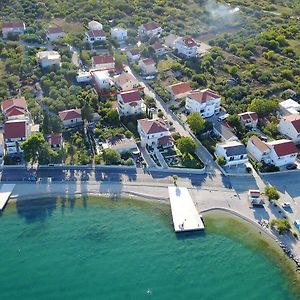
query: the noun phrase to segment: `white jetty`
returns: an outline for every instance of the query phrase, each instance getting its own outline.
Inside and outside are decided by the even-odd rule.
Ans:
[[[8,201],[15,186],[15,184],[2,184],[0,187],[0,212],[2,212],[5,206]]]
[[[172,213],[174,228],[175,232],[179,232],[200,230],[204,230],[204,225],[202,220],[195,206],[193,201],[187,188],[181,187],[171,186],[168,187]]]

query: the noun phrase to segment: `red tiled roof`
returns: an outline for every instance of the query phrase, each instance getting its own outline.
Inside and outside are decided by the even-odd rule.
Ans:
[[[61,145],[62,143],[62,134],[60,133],[53,133],[49,135],[48,138],[48,143],[51,145]]]
[[[164,47],[161,43],[157,41],[158,42],[156,42],[151,46],[156,50],[164,48]]]
[[[197,44],[191,37],[185,37],[183,38],[182,39],[183,43],[184,41],[185,46],[191,48],[198,45]]]
[[[87,32],[87,33],[89,37],[95,37],[93,38],[100,37],[105,37],[105,32],[102,30],[91,30]]]
[[[53,27],[48,29],[48,34],[53,34],[62,33],[64,32],[62,27]]]
[[[120,86],[125,85],[123,84],[129,83],[138,84],[138,80],[130,73],[124,73],[122,74],[121,74],[114,79],[115,83]]]
[[[143,59],[142,62],[146,65],[150,65],[155,64],[155,61],[154,60],[150,58],[145,58],[147,59]]]
[[[114,61],[114,57],[111,55],[98,55],[100,56],[96,56],[92,57],[93,64],[98,65],[98,64],[102,64],[113,63]]]
[[[25,138],[26,136],[26,121],[22,121],[24,120],[20,121],[9,121],[5,122],[4,127],[4,135],[5,139],[18,138]]]
[[[141,99],[140,93],[137,91],[132,91],[128,92],[120,93],[120,95],[124,103],[128,103],[140,101]]]
[[[269,150],[269,146],[257,137],[258,136],[252,135],[254,136],[250,137],[249,141],[252,142],[253,145],[262,152],[265,152]]]
[[[176,95],[177,95],[189,92],[190,91],[192,91],[192,89],[188,83],[184,82],[179,82],[181,83],[172,84],[174,85],[169,86],[169,88],[175,96]]]
[[[8,99],[3,101],[1,105],[1,108],[4,113],[6,113],[7,110],[12,108],[13,107],[21,108],[25,110],[27,107],[26,101],[24,97],[19,97],[21,98]]]
[[[24,23],[22,22],[6,22],[8,23],[3,23],[2,26],[2,28],[24,28]]]
[[[204,103],[209,100],[212,99],[217,99],[221,97],[215,92],[209,89],[203,89],[205,90],[198,91],[194,91],[188,94],[188,97],[200,103]]]
[[[143,26],[147,31],[152,30],[154,30],[160,27],[161,26],[157,23],[155,22],[147,22],[149,23],[143,24]]]
[[[269,143],[273,146],[273,147],[278,157],[294,154],[297,154],[298,152],[296,146],[292,141],[288,140],[279,140],[277,141]]]
[[[152,120],[148,119],[140,119],[139,118],[138,123],[143,129],[146,134],[150,134],[163,132],[168,131],[168,130],[165,123],[163,119],[159,118],[157,119]]]
[[[81,118],[81,109],[70,109],[72,110],[67,110],[59,112],[59,116],[62,121],[65,121],[78,118]]]
[[[23,108],[13,107],[9,109],[8,109],[5,115],[8,117],[17,116],[23,115],[25,114],[25,110]]]
[[[133,49],[128,52],[130,52],[132,56],[139,55],[141,54],[141,51],[138,49]]]
[[[293,126],[297,132],[298,133],[300,133],[300,115],[298,114],[291,114],[293,115],[286,116],[285,115],[284,120],[289,121]]]
[[[239,115],[244,121],[248,120],[252,120],[254,121],[258,120],[258,116],[256,112],[243,112],[245,113],[240,113]]]
[[[168,145],[172,143],[173,141],[172,136],[170,135],[168,136],[164,136],[158,139],[159,144],[165,146],[163,145]]]

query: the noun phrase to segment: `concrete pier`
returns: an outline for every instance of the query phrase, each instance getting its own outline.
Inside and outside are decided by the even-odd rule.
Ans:
[[[0,211],[4,211],[3,210],[10,197],[13,190],[15,186],[15,184],[3,184],[1,185],[0,186]]]
[[[172,213],[174,228],[175,232],[179,232],[200,230],[204,230],[204,225],[202,220],[195,206],[193,201],[187,188],[181,187],[171,186],[168,187]]]

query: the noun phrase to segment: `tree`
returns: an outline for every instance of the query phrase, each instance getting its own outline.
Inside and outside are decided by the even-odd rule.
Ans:
[[[81,112],[82,114],[82,118],[88,122],[90,122],[93,118],[93,109],[87,104],[85,104],[82,108]]]
[[[205,121],[201,115],[197,112],[192,112],[187,118],[187,122],[190,128],[195,134],[199,134],[200,133],[204,130],[205,126]]]
[[[270,200],[277,200],[281,197],[280,196],[278,192],[274,186],[268,185],[265,188],[265,194],[268,198]]]
[[[106,119],[106,120],[110,125],[114,126],[118,126],[120,124],[120,120],[118,112],[116,109],[111,109],[107,112]]]
[[[37,162],[39,155],[40,150],[41,152],[42,146],[45,142],[46,142],[44,137],[43,137],[42,133],[38,132],[31,136],[25,141],[21,144],[21,148],[24,152],[24,159],[28,162],[34,163]]]
[[[222,166],[226,165],[226,161],[224,157],[222,156],[218,156],[216,162],[217,160],[218,165]]]
[[[270,222],[270,226],[276,228],[279,234],[283,234],[285,232],[290,230],[291,228],[291,226],[288,220],[286,219],[272,219]]]
[[[102,153],[102,157],[105,163],[105,164],[110,165],[115,165],[119,163],[121,159],[121,157],[119,153],[115,150],[111,149],[104,149]]]
[[[177,147],[180,151],[181,153],[186,154],[191,154],[195,153],[197,146],[197,144],[192,138],[188,137],[182,137],[178,139],[177,139],[176,143]]]
[[[249,112],[250,111],[253,111],[257,113],[259,117],[265,117],[271,114],[274,114],[276,111],[278,107],[278,101],[274,99],[266,99],[260,98],[256,98],[254,99],[253,99],[248,107]]]

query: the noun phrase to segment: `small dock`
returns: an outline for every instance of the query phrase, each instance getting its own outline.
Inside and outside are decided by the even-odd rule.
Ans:
[[[0,212],[2,212],[4,210],[5,206],[7,203],[15,186],[15,184],[3,184],[1,185],[0,186]]]
[[[187,188],[181,187],[172,186],[168,187],[172,213],[174,228],[175,232],[180,232],[200,230],[204,230],[204,224],[195,206],[193,201]]]

